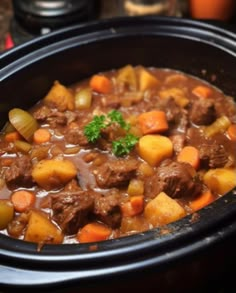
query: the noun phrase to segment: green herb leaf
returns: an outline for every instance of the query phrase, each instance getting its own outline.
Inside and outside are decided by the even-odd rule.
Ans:
[[[108,116],[109,119],[110,117],[111,122],[115,122],[119,124],[122,128],[128,131],[130,128],[130,124],[126,123],[122,115],[119,111],[115,110],[113,110],[109,112],[107,116]]]
[[[105,123],[106,118],[105,115],[96,116],[98,115],[96,115],[91,122],[86,125],[84,129],[84,133],[88,140],[88,141],[93,143],[97,141],[100,138],[101,134],[101,129],[106,127],[107,126]]]
[[[122,156],[128,154],[133,148],[138,141],[138,137],[134,136],[134,135],[129,133],[124,137],[118,140],[112,142],[112,152],[117,156]]]

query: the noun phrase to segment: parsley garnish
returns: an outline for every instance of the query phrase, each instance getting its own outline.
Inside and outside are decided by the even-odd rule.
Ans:
[[[113,110],[109,112],[107,116],[110,118],[112,124],[112,122],[114,122],[118,123],[121,127],[122,128],[128,131],[130,129],[130,125],[127,123],[125,121],[122,116],[122,115],[119,111],[115,110]]]
[[[94,116],[93,120],[85,126],[84,131],[84,133],[87,138],[89,142],[95,143],[101,136],[101,130],[109,126],[114,123],[121,125],[119,126],[128,132],[130,128],[130,124],[125,121],[120,112],[116,110],[112,110],[106,115]],[[128,154],[132,149],[134,147],[138,140],[138,138],[132,134],[128,133],[125,137],[123,137],[118,140],[112,142],[112,152],[117,156],[122,156]]]
[[[133,148],[138,141],[138,137],[137,137],[132,134],[128,133],[125,137],[123,137],[120,139],[112,142],[112,152],[117,156],[122,156],[128,154]]]
[[[85,126],[84,131],[85,136],[87,137],[88,141],[93,143],[95,142],[100,138],[101,134],[101,129],[106,127],[107,126],[105,123],[106,118],[105,115],[96,116],[98,115],[94,116],[92,121],[88,124]]]

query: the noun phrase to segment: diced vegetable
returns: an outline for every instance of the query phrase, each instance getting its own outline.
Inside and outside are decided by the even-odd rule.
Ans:
[[[132,196],[129,201],[125,202],[121,207],[122,213],[124,217],[131,217],[135,216],[139,214],[143,211],[144,207],[144,196],[142,195],[138,195],[136,196]]]
[[[18,108],[15,108],[9,111],[9,120],[10,122],[21,136],[24,137],[25,140],[30,141],[31,141],[34,133],[38,128],[38,124],[35,118],[28,112]]]
[[[33,139],[34,143],[39,144],[45,143],[50,141],[51,137],[51,134],[49,130],[48,129],[40,128],[36,130],[33,135]]]
[[[153,135],[149,134],[151,135],[146,135],[142,137],[139,139],[138,148],[138,152],[141,158],[147,162],[152,166],[156,166],[163,160],[172,156],[173,150],[173,145],[170,139],[164,136],[160,135]]]
[[[175,200],[170,197],[165,193],[161,192],[153,199],[147,204],[144,210],[144,214],[145,216],[148,220],[154,227],[163,225],[176,221],[180,219],[186,215],[186,213],[183,207]]]
[[[209,190],[206,191],[198,196],[198,197],[191,201],[190,201],[189,205],[193,212],[197,211],[213,202],[215,198],[211,191]]]
[[[108,227],[101,223],[95,222],[94,223],[90,223],[81,228],[77,234],[77,238],[80,243],[84,243],[100,241],[107,240],[111,234],[112,230]]]
[[[127,191],[129,196],[131,196],[142,195],[144,191],[144,182],[142,180],[138,179],[134,179],[136,178],[132,179],[131,179],[128,186],[128,190]]]
[[[159,96],[163,99],[167,99],[172,98],[176,101],[174,102],[181,107],[185,107],[189,102],[189,100],[186,96],[186,95],[185,91],[179,88],[171,88],[169,89],[162,90],[159,92]]]
[[[14,143],[15,147],[17,150],[27,154],[30,150],[32,147],[33,146],[29,143],[21,140],[16,140]]]
[[[10,142],[14,142],[21,139],[22,138],[19,132],[15,131],[7,133],[5,135],[5,141]]]
[[[89,85],[90,84],[91,89],[99,93],[107,94],[111,92],[112,88],[112,83],[110,79],[103,75],[98,75],[98,74],[91,77]]]
[[[212,91],[209,87],[205,86],[202,86],[200,85],[196,87],[192,90],[192,93],[198,97],[203,98],[209,98],[211,96],[212,92]]]
[[[144,91],[148,89],[154,88],[159,85],[159,80],[152,74],[150,72],[143,68],[141,68],[139,72],[139,89],[140,91]]]
[[[10,200],[4,199],[0,199],[0,230],[3,229],[5,229],[10,221],[13,219],[14,215],[14,209],[13,205]]]
[[[236,124],[232,124],[228,127],[227,132],[228,136],[230,139],[231,140],[235,142],[236,140]]]
[[[126,66],[122,68],[118,71],[117,80],[118,82],[123,83],[129,86],[130,89],[134,91],[137,90],[137,79],[136,74],[134,68],[130,65],[126,65]]]
[[[63,242],[63,237],[64,237],[60,229],[48,219],[46,215],[39,211],[33,210],[30,213],[29,221],[26,230],[24,240],[26,241],[38,243],[43,244],[59,244]]]
[[[133,216],[131,217],[123,217],[122,220],[121,224],[121,228],[120,228],[123,233],[129,234],[136,233],[142,231],[148,230],[150,228],[147,222],[145,221],[143,221],[143,219],[137,216]]]
[[[33,207],[34,204],[36,200],[36,197],[34,193],[26,190],[17,190],[19,191],[15,191],[11,196],[11,202],[13,203],[14,209],[18,212],[26,212],[29,208]]]
[[[44,99],[46,103],[48,103],[54,105],[59,111],[72,110],[74,109],[74,97],[71,91],[68,89],[58,81],[55,81],[54,84]]]
[[[203,178],[204,183],[207,185],[209,189],[218,194],[223,195],[232,189],[236,186],[236,169],[230,168],[219,168],[215,169],[211,169],[205,173],[204,177]]]
[[[138,118],[139,123],[142,133],[145,134],[160,133],[165,132],[168,128],[168,124],[165,112],[163,111],[159,111],[155,110],[153,111],[145,112],[139,115]]]
[[[228,117],[226,116],[222,116],[217,119],[210,125],[205,127],[204,130],[203,130],[206,137],[211,137],[218,133],[222,133],[226,131],[231,124],[231,123]]]
[[[75,98],[75,108],[79,110],[89,109],[91,105],[92,101],[92,93],[90,88],[85,88],[76,93]]]
[[[196,148],[192,146],[185,146],[179,153],[177,157],[177,161],[180,162],[184,162],[188,163],[193,166],[196,170],[199,168],[200,164],[200,157],[199,150]]]
[[[56,188],[60,187],[65,184],[71,180],[76,176],[77,172],[76,168],[72,162],[68,160],[63,160],[52,159],[48,160],[43,160],[36,164],[33,169],[32,174],[33,179],[34,179],[37,184],[45,189],[49,189]]]

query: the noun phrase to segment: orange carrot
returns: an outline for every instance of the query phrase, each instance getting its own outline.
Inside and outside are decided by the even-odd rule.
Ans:
[[[21,138],[21,134],[20,136],[19,132],[15,131],[11,132],[10,132],[5,135],[5,141],[10,142],[15,142],[16,140],[20,140]]]
[[[101,241],[108,239],[112,232],[112,230],[108,227],[103,224],[95,222],[94,222],[87,224],[81,228],[77,234],[77,238],[80,243],[94,242]]]
[[[161,111],[153,110],[155,111],[151,111],[143,113],[138,116],[138,120],[142,133],[145,134],[160,133],[166,131],[168,128],[168,124],[165,112]]]
[[[184,162],[188,163],[193,166],[196,170],[199,168],[200,162],[200,158],[199,151],[196,147],[190,146],[185,146],[179,153],[177,157],[177,161],[180,162]]]
[[[11,200],[16,211],[19,212],[23,212],[27,211],[27,209],[33,206],[36,200],[36,197],[34,193],[24,190],[20,190],[15,192],[11,195]]]
[[[199,85],[201,86],[196,86],[192,91],[193,94],[201,98],[206,98],[210,97],[211,93],[212,95],[212,90],[209,88],[205,86],[203,86]]]
[[[136,215],[142,212],[144,207],[144,198],[142,195],[138,195],[136,196],[132,196],[129,201],[125,202],[122,206],[121,208],[123,216],[127,217],[129,216],[131,217]]]
[[[227,133],[230,139],[230,140],[235,141],[236,141],[236,124],[231,124],[227,130]]]
[[[106,94],[110,92],[111,92],[112,87],[112,83],[111,82],[106,76],[102,75],[94,75],[90,80],[90,88],[91,86],[92,90],[97,91],[97,92]]]
[[[193,212],[197,211],[214,201],[214,197],[210,190],[207,190],[195,199],[191,201],[189,205]]]
[[[37,129],[34,133],[33,137],[33,141],[38,144],[44,143],[50,141],[51,135],[51,134],[48,129],[41,128]]]

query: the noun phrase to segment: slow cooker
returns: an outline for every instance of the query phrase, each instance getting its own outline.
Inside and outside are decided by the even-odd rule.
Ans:
[[[217,290],[224,280],[222,276],[231,271],[226,269],[233,265],[236,259],[235,247],[236,239],[236,189],[199,211],[197,217],[188,216],[167,226],[168,234],[158,228],[136,235],[90,244],[46,245],[38,252],[36,244],[14,239],[0,234],[0,288],[4,293],[21,289],[37,292],[90,292],[89,290],[101,290],[105,291],[127,289],[138,290],[147,290],[156,289],[160,292],[198,292],[204,289]],[[236,35],[230,31],[199,21],[169,17],[122,17],[91,22],[68,27],[31,40],[0,55],[0,90],[1,96],[0,109],[1,113],[0,117],[1,127],[7,120],[7,113],[13,106],[26,109],[32,106],[46,94],[54,80],[58,78],[64,85],[69,85],[79,80],[90,76],[96,72],[119,68],[127,64],[162,67],[176,69],[209,81],[221,89],[228,95],[236,97]],[[212,82],[212,75],[216,76]]]

